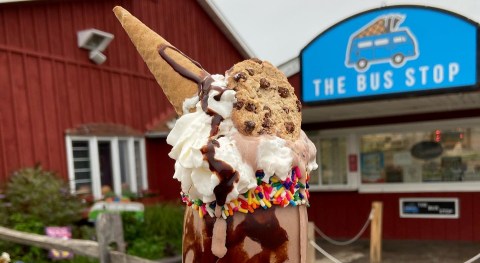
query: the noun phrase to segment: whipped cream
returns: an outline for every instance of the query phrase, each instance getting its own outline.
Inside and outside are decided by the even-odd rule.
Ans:
[[[217,114],[222,118],[218,126],[218,132],[212,135],[212,124],[214,117],[202,109],[202,102],[198,95],[184,101],[184,114],[177,121],[167,138],[167,143],[173,146],[169,156],[176,160],[174,178],[181,182],[182,191],[192,199],[199,199],[206,203],[216,201],[215,189],[220,183],[221,179],[216,173],[221,171],[212,171],[209,163],[202,150],[210,141],[215,140],[214,159],[229,165],[238,174],[226,198],[227,203],[257,186],[255,171],[263,169],[265,176],[261,179],[267,183],[271,176],[275,175],[281,180],[285,180],[291,171],[292,167],[298,166],[303,173],[316,169],[316,148],[302,130],[299,140],[290,142],[275,136],[267,135],[255,137],[241,135],[233,124],[231,118],[231,113],[236,99],[234,90],[226,89],[227,85],[225,76],[219,75],[212,75],[213,81],[212,85],[218,88],[208,90],[208,110]],[[188,111],[194,104],[196,108],[195,112]]]

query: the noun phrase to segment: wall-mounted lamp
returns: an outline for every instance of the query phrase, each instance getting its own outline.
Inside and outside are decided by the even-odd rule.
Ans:
[[[88,29],[77,32],[78,47],[90,50],[89,56],[90,60],[91,60],[97,64],[101,64],[105,62],[107,57],[101,52],[105,50],[114,37],[113,34],[96,29]]]

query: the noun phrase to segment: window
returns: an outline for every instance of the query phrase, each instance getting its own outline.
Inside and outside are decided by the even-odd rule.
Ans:
[[[461,126],[451,129],[430,129],[407,132],[402,132],[367,134],[361,137],[362,183],[374,183],[378,184],[401,183],[457,182],[468,181],[480,181],[480,135],[480,127],[470,127]]]
[[[309,184],[312,190],[347,190],[356,188],[356,182],[355,178],[358,171],[354,167],[358,167],[356,163],[351,165],[348,160],[353,150],[349,142],[354,138],[351,136],[323,136],[317,133],[307,133],[311,140],[314,142],[317,149],[317,162],[319,166],[316,171],[312,171]]]
[[[414,192],[457,191],[480,191],[480,119],[466,119],[463,120],[437,121],[418,123],[365,127],[324,131],[309,132],[308,134],[317,147],[317,161],[319,168],[317,172],[312,174],[311,190],[334,190],[357,189],[361,192]]]
[[[358,48],[365,48],[373,46],[373,42],[371,41],[362,41],[364,42],[359,42],[358,44]]]
[[[88,142],[80,141],[76,141],[72,143],[73,168],[74,178],[73,184],[75,189],[84,191],[85,192],[91,192],[91,182],[92,184],[91,174]]]
[[[388,38],[382,38],[384,39],[379,39],[374,41],[375,46],[378,46],[387,45],[389,42]]]
[[[138,193],[148,188],[148,184],[146,174],[145,143],[143,138],[131,137],[108,137],[86,136],[67,136],[66,139],[70,184],[71,188],[74,193],[92,194],[95,199],[99,199],[103,196],[102,192],[113,191],[118,197],[129,192]]]
[[[404,36],[397,36],[393,38],[393,42],[395,43],[399,43],[406,42],[406,37]]]

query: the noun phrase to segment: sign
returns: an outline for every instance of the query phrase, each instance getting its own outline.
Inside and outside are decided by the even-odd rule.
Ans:
[[[357,172],[358,170],[358,158],[356,154],[349,154],[348,157],[349,168],[349,172]]]
[[[403,218],[459,218],[458,198],[400,198],[400,217]]]
[[[361,166],[362,183],[379,183],[385,181],[384,177],[382,173],[384,166],[384,156],[383,152],[373,152],[369,153],[361,153],[360,158]]]
[[[451,92],[460,88],[478,88],[477,74],[479,70],[477,66],[477,25],[463,17],[443,10],[417,6],[398,6],[379,9],[362,13],[341,22],[322,33],[301,51],[302,99],[305,104],[316,104],[399,96],[422,93],[432,93]]]
[[[70,227],[56,227],[50,226],[52,227],[46,227],[45,230],[47,236],[52,237],[64,239],[71,239],[72,235]],[[69,259],[73,257],[73,253],[72,253],[68,251],[62,251],[55,249],[51,249],[49,252],[49,257],[52,259],[56,260],[65,259]]]
[[[144,204],[137,202],[108,202],[100,201],[95,203],[91,208],[88,216],[90,221],[94,222],[97,218],[99,214],[107,212],[107,213],[130,212],[134,214],[139,221],[143,221],[144,213]]]
[[[422,141],[412,146],[411,151],[411,155],[416,158],[426,160],[436,158],[442,155],[443,151],[443,148],[441,144],[433,141]]]

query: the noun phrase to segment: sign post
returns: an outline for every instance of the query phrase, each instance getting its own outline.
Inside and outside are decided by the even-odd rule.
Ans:
[[[371,223],[370,249],[370,263],[381,263],[382,239],[382,222],[383,206],[383,202],[372,202],[373,216]]]

